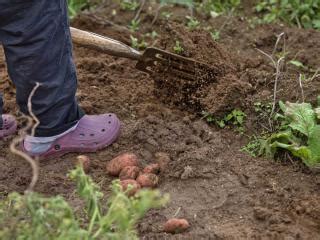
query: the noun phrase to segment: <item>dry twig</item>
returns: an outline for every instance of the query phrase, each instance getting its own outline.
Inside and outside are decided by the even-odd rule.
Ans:
[[[36,85],[31,92],[28,99],[28,110],[31,117],[29,117],[25,115],[23,117],[27,119],[27,125],[23,128],[20,131],[18,136],[12,140],[12,141],[10,145],[10,151],[14,154],[19,156],[26,160],[30,165],[32,169],[32,178],[30,183],[27,189],[26,188],[26,193],[33,191],[34,186],[37,182],[39,175],[39,168],[37,162],[32,158],[28,155],[20,150],[17,149],[17,146],[22,143],[26,135],[27,131],[31,128],[32,128],[31,135],[34,136],[35,130],[38,125],[39,125],[39,121],[37,117],[34,114],[32,110],[32,98],[39,87],[41,83],[36,83]],[[34,121],[37,123],[33,124],[33,122]]]

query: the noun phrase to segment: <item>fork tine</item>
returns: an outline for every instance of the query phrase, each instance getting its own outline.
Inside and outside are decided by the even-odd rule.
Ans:
[[[137,62],[136,68],[150,74],[165,72],[171,73],[178,76],[186,79],[193,80],[201,78],[207,78],[214,77],[215,70],[207,65],[184,57],[155,48],[147,48],[143,55],[142,54],[141,60]]]

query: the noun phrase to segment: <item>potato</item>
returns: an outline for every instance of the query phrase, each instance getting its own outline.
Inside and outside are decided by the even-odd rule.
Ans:
[[[160,168],[159,164],[155,163],[153,164],[148,165],[143,169],[143,173],[149,173],[158,174],[160,170]]]
[[[174,219],[169,219],[164,225],[164,231],[168,233],[179,233],[184,231],[188,229],[190,226],[187,220],[186,219],[182,219],[172,218]]]
[[[136,166],[127,166],[125,167],[121,170],[121,171],[119,176],[120,180],[133,179],[135,180],[138,176],[140,171],[140,168]]]
[[[138,159],[136,155],[132,153],[125,153],[118,156],[107,163],[106,168],[107,173],[113,176],[119,176],[119,174],[124,167],[129,166],[138,166]]]
[[[81,166],[83,169],[85,173],[89,172],[91,164],[90,159],[88,156],[84,155],[79,155],[78,157],[77,155],[77,160],[76,164]]]
[[[162,172],[165,171],[170,161],[170,157],[167,153],[161,152],[157,152],[156,154],[155,152],[155,157],[156,161],[159,165],[160,169]]]
[[[159,177],[154,174],[150,173],[143,173],[138,176],[137,181],[141,186],[141,187],[145,187],[152,188],[157,186],[159,181]]]
[[[130,184],[132,187],[133,188],[129,191],[127,193],[128,196],[132,196],[136,194],[140,189],[141,187],[137,181],[130,179],[126,179],[128,180],[124,180],[120,181],[121,186],[123,191],[127,191],[127,190]]]

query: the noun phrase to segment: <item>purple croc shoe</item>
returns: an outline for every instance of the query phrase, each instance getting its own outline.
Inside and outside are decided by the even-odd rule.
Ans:
[[[86,115],[80,119],[77,126],[75,130],[69,133],[54,141],[50,149],[43,153],[36,155],[31,154],[26,150],[22,143],[22,150],[28,154],[33,157],[38,157],[41,159],[43,159],[55,157],[59,157],[65,154],[73,152],[77,152],[81,153],[86,152],[94,152],[110,145],[115,141],[116,141],[120,134],[120,122],[115,114],[107,113],[109,114],[95,115]]]
[[[15,117],[11,115],[6,114],[2,115],[3,123],[2,129],[1,127],[0,129],[0,139],[4,138],[15,133],[17,128],[17,123]]]

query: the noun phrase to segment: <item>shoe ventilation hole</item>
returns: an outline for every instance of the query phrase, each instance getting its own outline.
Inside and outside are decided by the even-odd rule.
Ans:
[[[100,130],[103,132],[105,132],[105,129]]]
[[[56,150],[60,150],[60,145],[55,145],[54,148]]]
[[[86,135],[83,133],[78,134],[83,137]]]
[[[96,135],[92,133],[92,134],[89,135],[92,136],[92,137]]]
[[[108,124],[111,124],[111,121],[108,121]]]

